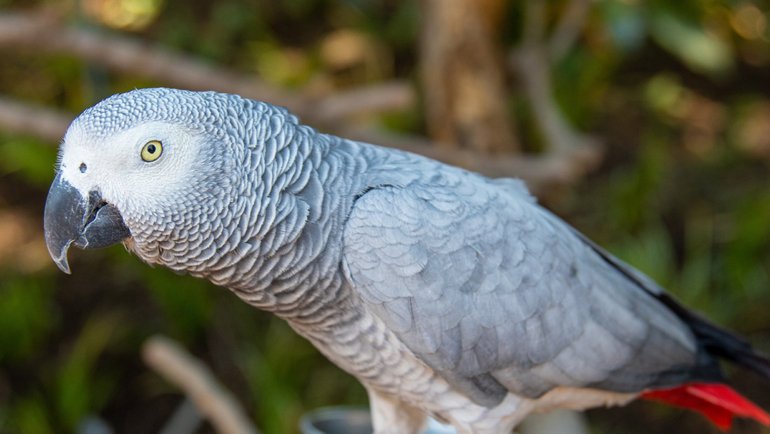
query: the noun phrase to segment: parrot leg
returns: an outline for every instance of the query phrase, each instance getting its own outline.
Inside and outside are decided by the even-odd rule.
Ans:
[[[374,431],[374,434],[419,434],[425,427],[427,418],[424,412],[403,402],[396,397],[382,393],[367,387]]]

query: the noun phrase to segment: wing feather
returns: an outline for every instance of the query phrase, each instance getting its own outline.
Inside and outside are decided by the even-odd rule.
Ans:
[[[538,206],[517,181],[493,181],[461,171],[448,171],[423,182],[416,180],[406,185],[373,187],[357,199],[344,231],[344,263],[352,283],[369,310],[389,327],[413,353],[477,402],[494,403],[508,391],[534,398],[556,386],[597,387],[626,392],[656,385],[661,372],[685,371],[694,363],[696,348],[691,330],[670,311],[638,285],[647,278],[594,245],[557,218]]]

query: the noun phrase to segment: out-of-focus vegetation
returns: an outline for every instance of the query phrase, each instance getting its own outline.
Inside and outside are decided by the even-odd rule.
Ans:
[[[597,0],[592,3],[575,45],[551,68],[554,96],[572,126],[605,142],[605,154],[600,167],[550,200],[549,205],[596,241],[656,279],[686,303],[749,337],[760,348],[770,353],[770,147],[770,4],[757,0]],[[294,432],[300,414],[323,405],[366,403],[363,388],[328,362],[279,320],[249,307],[224,290],[198,280],[147,267],[118,248],[89,252],[71,251],[73,276],[62,275],[48,258],[42,239],[42,209],[55,158],[55,146],[28,135],[14,135],[0,129],[0,432],[44,433],[71,432],[97,417],[119,432],[156,432],[165,424],[184,397],[141,364],[139,349],[146,337],[161,332],[178,340],[207,363],[266,433]],[[80,26],[126,35],[205,59],[213,64],[255,75],[280,88],[343,89],[393,78],[419,82],[421,28],[420,2],[388,0],[295,0],[280,2],[261,0],[186,1],[180,0],[108,0],[52,1],[0,0],[0,13],[32,7],[54,7]],[[127,74],[111,73],[77,58],[0,47],[0,95],[76,113],[113,92],[158,84]],[[589,412],[593,433],[713,432],[698,416],[650,404],[635,404],[621,410]],[[510,93],[502,96],[524,150],[535,151],[544,147],[535,112],[523,97],[514,74],[505,74]],[[521,41],[526,1],[512,1],[499,10],[499,48],[509,50]],[[419,104],[376,120],[391,130],[420,134],[426,130],[424,110]],[[751,375],[738,374],[735,383],[766,408],[770,407],[770,386],[755,384]],[[547,1],[547,26],[573,2]],[[739,422],[735,433],[761,433],[756,425]]]

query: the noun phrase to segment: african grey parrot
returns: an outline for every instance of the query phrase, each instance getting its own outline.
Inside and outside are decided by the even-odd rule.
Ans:
[[[767,425],[770,417],[724,384],[716,358],[724,358],[770,378],[770,360],[756,353],[748,343],[682,307],[647,277],[605,251],[536,203],[520,180],[489,178],[412,154],[323,134],[303,125],[285,109],[233,95],[158,88],[137,90],[108,98],[82,113],[70,126],[61,146],[56,174],[47,199],[44,219],[46,243],[57,266],[68,273],[67,252],[71,244],[81,248],[101,247],[120,242],[146,262],[201,277],[228,288],[247,303],[279,315],[337,365],[360,380],[368,391],[376,433],[416,433],[429,415],[452,424],[462,433],[509,433],[527,414],[561,407],[577,409],[622,404],[641,396],[700,410],[721,428],[729,427],[733,415],[751,417]]]

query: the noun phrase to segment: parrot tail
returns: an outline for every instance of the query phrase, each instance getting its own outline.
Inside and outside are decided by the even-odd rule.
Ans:
[[[770,358],[755,350],[747,340],[727,330],[716,325],[697,313],[688,309],[647,279],[642,277],[626,264],[611,255],[578,233],[580,237],[611,265],[649,294],[667,307],[685,323],[689,326],[696,338],[698,349],[696,364],[691,369],[689,379],[683,384],[671,388],[649,389],[641,394],[642,398],[661,401],[700,412],[722,430],[729,430],[734,416],[751,418],[770,427],[770,415],[725,384],[718,360],[723,359],[748,369],[770,381]]]
[[[691,383],[673,388],[645,391],[641,396],[645,399],[662,401],[669,404],[699,412],[723,431],[729,430],[732,424],[733,417],[743,417],[753,419],[766,426],[770,426],[770,415],[725,384],[715,383]]]
[[[641,394],[642,398],[662,401],[677,406],[694,410],[701,413],[723,431],[731,427],[733,417],[744,417],[754,419],[766,426],[770,426],[770,415],[728,386],[721,383],[719,367],[715,359],[719,358],[729,361],[752,371],[770,381],[770,358],[758,352],[743,338],[714,324],[696,313],[685,308],[665,293],[656,296],[689,325],[695,335],[701,350],[699,364],[693,370],[693,382],[666,389],[652,389]]]
[[[668,307],[688,325],[695,335],[699,345],[706,354],[729,361],[752,371],[770,381],[770,358],[756,351],[747,340],[729,331],[714,324],[697,313],[689,310],[684,307],[667,294],[660,294],[655,296]]]

